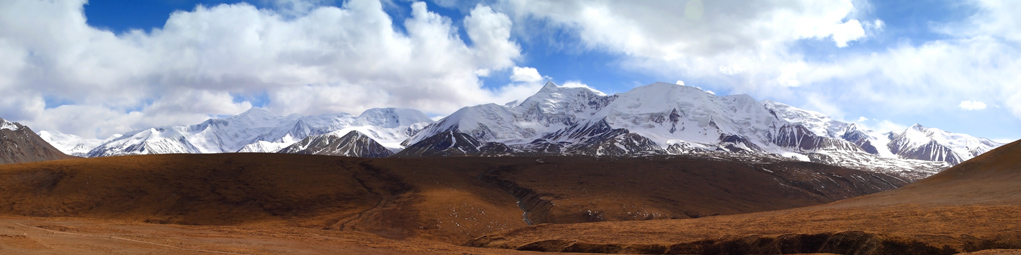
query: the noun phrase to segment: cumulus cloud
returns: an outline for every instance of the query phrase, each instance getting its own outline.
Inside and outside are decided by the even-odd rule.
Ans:
[[[1021,12],[1021,4],[992,1],[969,2],[978,10],[974,16],[963,20],[934,26],[934,31],[945,34],[946,38],[915,44],[897,44],[883,51],[866,54],[853,54],[839,57],[832,62],[811,65],[796,74],[796,79],[803,84],[816,84],[813,89],[830,90],[832,100],[856,103],[875,108],[875,112],[896,113],[910,113],[918,109],[938,109],[949,111],[956,107],[972,110],[984,109],[986,104],[1003,105],[1015,116],[1021,118],[1021,72],[1021,50],[1017,46],[1021,39],[1009,24],[1021,24],[1021,19],[1014,14]],[[984,98],[983,102],[963,102],[959,105],[945,104],[963,98]]]
[[[857,20],[850,20],[841,24],[837,24],[833,29],[832,38],[836,44],[837,47],[843,48],[848,46],[847,42],[857,40],[863,38],[865,35],[865,31],[861,23]]]
[[[567,87],[582,88],[586,88],[595,92],[600,95],[606,95],[603,92],[595,89],[580,81],[579,81],[571,80],[573,81],[568,81],[560,86]]]
[[[841,51],[857,42],[887,31],[887,23],[867,15],[872,7],[867,1],[783,1],[779,2],[761,1],[642,1],[638,2],[505,0],[500,6],[522,23],[547,29],[560,29],[572,36],[582,50],[599,51],[621,56],[621,65],[633,71],[651,72],[655,75],[683,75],[712,86],[725,88],[734,93],[748,93],[760,98],[774,98],[842,117],[846,106],[858,107],[853,111],[890,117],[917,114],[917,109],[953,110],[954,105],[945,104],[961,97],[990,98],[997,105],[1002,105],[1016,116],[1021,117],[1021,71],[1021,36],[1015,31],[1021,24],[1021,2],[1011,1],[980,0],[963,3],[976,9],[973,16],[943,24],[930,23],[931,33],[942,33],[938,38],[914,42],[893,42],[883,48],[860,51]],[[806,40],[830,40],[837,52],[825,58],[807,58],[798,44]]]
[[[957,106],[960,108],[966,110],[982,110],[986,108],[987,107],[985,103],[980,101],[963,101]]]
[[[751,86],[767,76],[777,77],[785,63],[801,62],[800,56],[789,52],[788,47],[799,40],[832,40],[836,46],[846,47],[849,42],[860,40],[866,36],[863,26],[853,15],[856,10],[851,0],[821,2],[817,1],[659,1],[584,1],[506,0],[500,5],[524,23],[548,28],[563,29],[575,37],[585,49],[609,52],[626,56],[623,66],[643,72],[658,72],[662,74],[684,73],[692,77],[733,76],[739,86]]]
[[[876,123],[868,127],[876,131],[883,132],[883,133],[888,132],[903,132],[909,127],[889,120],[877,120]]]
[[[650,73],[654,76],[682,75],[707,86],[724,89],[732,93],[747,93],[759,98],[770,98],[841,116],[846,112],[858,114],[875,114],[878,119],[918,115],[918,109],[950,111],[961,98],[989,98],[986,103],[1002,105],[1017,117],[1021,117],[1021,74],[1015,70],[1021,70],[1021,34],[1016,31],[1021,24],[1021,2],[1013,1],[979,0],[962,3],[976,10],[972,16],[942,24],[929,22],[930,33],[941,33],[934,37],[908,41],[914,38],[889,39],[904,36],[889,28],[886,22],[871,15],[873,6],[867,1],[659,1],[621,2],[613,1],[580,1],[504,0],[498,5],[515,19],[520,31],[556,30],[570,36],[564,39],[562,34],[529,35],[535,40],[565,41],[558,46],[569,48],[575,45],[582,50],[603,52],[620,57],[621,66],[632,71]],[[829,41],[834,48],[826,57],[807,57],[803,47],[805,41]],[[870,45],[868,49],[847,50],[872,37],[885,38],[882,46]]]
[[[0,105],[0,116],[24,122],[39,130],[51,130],[91,137],[100,137],[152,126],[197,123],[211,115],[234,114],[251,107],[252,103],[242,99],[264,94],[268,101],[267,108],[280,114],[340,112],[357,113],[372,107],[410,107],[437,114],[447,113],[466,105],[494,102],[519,95],[526,85],[511,85],[489,89],[481,87],[479,76],[513,67],[521,55],[520,46],[509,37],[513,23],[508,16],[482,4],[471,7],[462,24],[454,24],[451,19],[429,11],[425,3],[412,2],[410,17],[395,21],[377,0],[353,0],[344,2],[342,7],[325,6],[323,0],[275,0],[273,9],[259,9],[246,3],[198,6],[194,10],[173,12],[163,27],[148,31],[136,30],[117,34],[87,25],[83,10],[84,0],[47,1],[11,0],[0,4],[0,50],[0,94],[5,95]],[[461,38],[458,32],[462,27],[468,38]]]
[[[543,80],[543,78],[535,68],[531,67],[513,67],[512,71],[511,80],[517,82],[538,82]]]

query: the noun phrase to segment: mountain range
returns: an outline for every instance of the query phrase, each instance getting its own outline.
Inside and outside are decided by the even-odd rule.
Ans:
[[[422,128],[432,120],[417,110],[386,108],[370,109],[357,116],[344,113],[309,116],[292,115],[278,116],[260,108],[253,108],[247,112],[224,118],[212,118],[197,125],[158,127],[131,132],[105,142],[87,152],[87,157],[97,157],[119,155],[149,154],[257,152],[274,152],[303,140],[311,136],[341,134],[345,134],[350,131],[359,131],[391,150],[400,150],[402,141]]]
[[[199,124],[150,128],[131,132],[102,141],[82,139],[57,133],[39,132],[42,137],[68,154],[91,157],[137,154],[255,152],[274,152],[369,157],[494,156],[572,155],[602,157],[615,157],[672,154],[711,157],[809,161],[894,174],[909,179],[919,179],[1003,145],[994,141],[917,125],[900,132],[875,132],[854,123],[838,121],[820,113],[801,109],[773,101],[758,101],[747,95],[718,96],[695,87],[664,83],[657,83],[638,87],[626,92],[610,95],[585,87],[559,86],[550,81],[535,94],[522,101],[503,104],[487,104],[465,107],[437,121],[416,110],[388,108],[370,109],[357,116],[344,113],[309,116],[294,115],[278,116],[258,107],[230,117],[212,118]]]

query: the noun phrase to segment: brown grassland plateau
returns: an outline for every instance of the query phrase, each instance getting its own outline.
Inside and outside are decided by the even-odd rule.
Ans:
[[[848,249],[831,249],[826,247],[855,245],[862,255],[895,252],[944,252],[1017,247],[1021,204],[1018,168],[1019,146],[1013,143],[933,177],[896,190],[908,183],[891,176],[811,163],[793,162],[753,163],[671,156],[628,158],[549,157],[497,157],[397,158],[372,159],[306,155],[270,154],[156,155],[57,160],[31,163],[0,165],[0,254],[285,254],[491,254],[549,252],[618,252],[719,254],[813,252],[847,253]]]

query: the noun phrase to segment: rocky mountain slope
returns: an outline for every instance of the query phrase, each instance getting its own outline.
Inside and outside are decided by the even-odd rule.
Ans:
[[[88,153],[88,157],[140,154],[201,153],[247,152],[274,152],[291,145],[307,137],[345,131],[358,130],[390,149],[400,149],[400,142],[416,132],[432,120],[417,110],[386,108],[370,109],[357,116],[344,113],[309,116],[292,115],[286,116],[278,116],[260,108],[253,108],[246,112],[225,118],[213,118],[196,125],[162,127],[146,129],[128,133],[99,145]]]
[[[308,137],[296,143],[282,149],[277,153],[325,155],[354,157],[375,158],[381,158],[393,155],[394,153],[371,138],[358,131],[351,131],[341,136],[339,132],[335,132],[324,135]]]
[[[397,153],[401,156],[476,155],[553,155],[630,156],[664,154],[742,154],[762,157],[795,159],[893,173],[911,179],[923,178],[1002,144],[992,141],[915,125],[899,134],[874,132],[852,123],[838,121],[822,114],[770,101],[760,102],[746,95],[717,96],[694,87],[663,83],[654,83],[611,96],[585,87],[562,87],[550,82],[534,95],[519,103],[515,102],[505,105],[490,104],[466,107],[430,125],[403,144],[416,149]],[[490,152],[495,148],[502,152]]]
[[[28,127],[15,122],[11,122],[0,118],[0,164],[32,162],[61,159],[74,158],[64,154],[41,138]]]

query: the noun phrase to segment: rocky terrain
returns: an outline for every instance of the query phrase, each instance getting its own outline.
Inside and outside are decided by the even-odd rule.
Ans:
[[[74,158],[66,155],[51,145],[41,138],[28,127],[15,122],[10,122],[0,118],[0,164],[4,164],[30,162]]]

